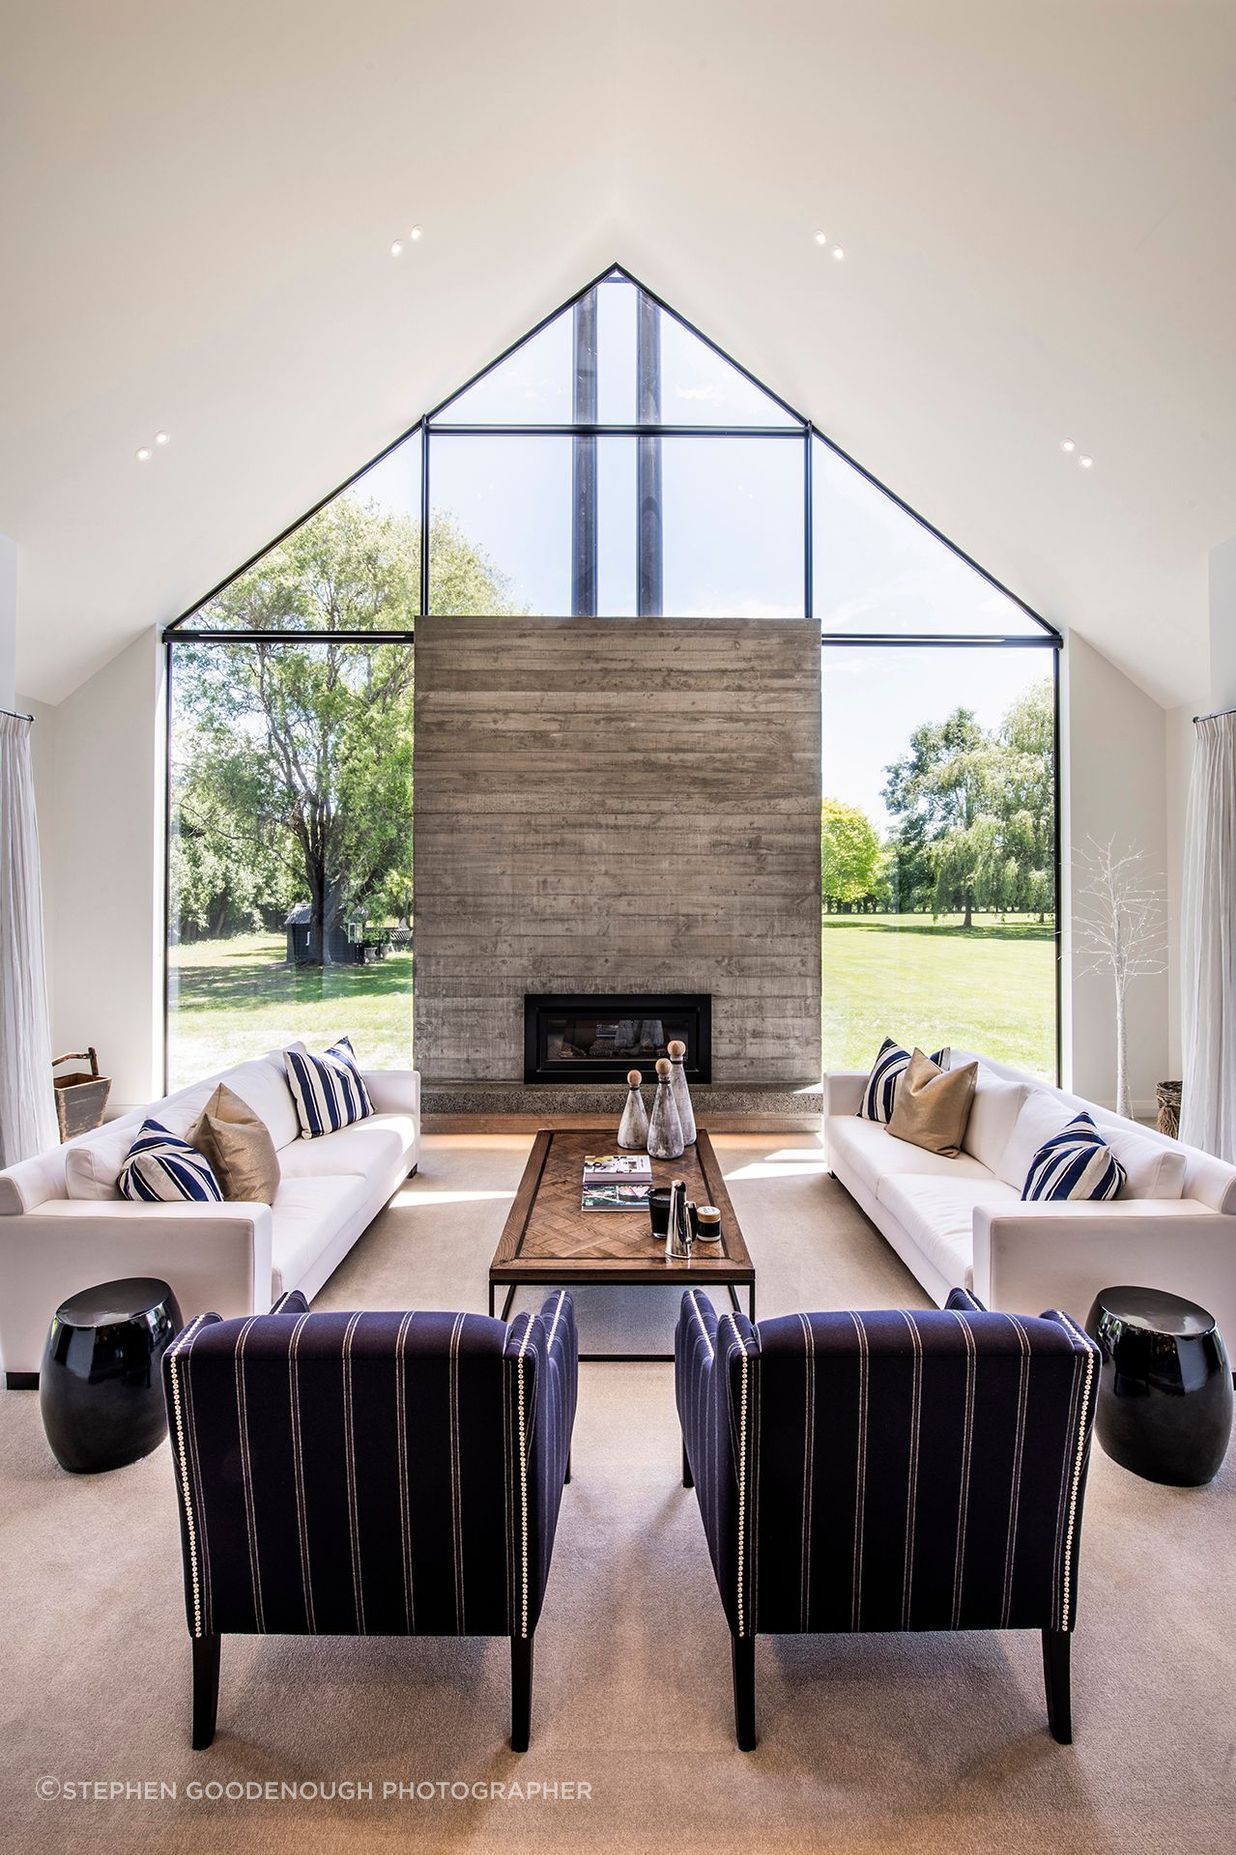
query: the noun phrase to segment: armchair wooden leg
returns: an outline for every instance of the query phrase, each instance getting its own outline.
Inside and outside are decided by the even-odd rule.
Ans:
[[[755,1636],[738,1637],[732,1634],[732,1665],[736,1737],[739,1750],[753,1751],[757,1745],[755,1686]]]
[[[1044,1677],[1049,1727],[1054,1739],[1061,1744],[1072,1744],[1070,1677],[1070,1656],[1071,1634],[1066,1631],[1043,1629],[1042,1636]]]
[[[682,1463],[682,1484],[684,1488],[692,1488],[694,1483],[684,1438],[682,1445],[681,1459]]]
[[[511,1636],[511,1750],[524,1753],[529,1746],[533,1665],[533,1637]]]
[[[216,1725],[220,1662],[220,1638],[217,1634],[192,1639],[192,1749],[205,1749],[212,1743]]]
[[[568,1450],[564,1480],[564,1484],[570,1484],[572,1477],[572,1469],[571,1452]]]

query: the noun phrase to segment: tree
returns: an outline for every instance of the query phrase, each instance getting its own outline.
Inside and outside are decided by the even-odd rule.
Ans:
[[[981,868],[991,855],[991,835],[988,823],[993,747],[971,711],[959,707],[943,724],[924,724],[912,733],[909,755],[889,767],[884,799],[894,817],[915,819],[921,830],[921,841],[932,847],[938,912],[958,908],[964,912],[963,928],[971,928]]]
[[[871,893],[878,884],[881,862],[881,845],[874,826],[860,809],[826,797],[821,806],[821,885],[824,902],[839,905],[851,905]]]
[[[1075,886],[1074,943],[1081,956],[1078,971],[1104,973],[1112,979],[1115,1007],[1117,1113],[1131,1117],[1128,1075],[1127,992],[1136,977],[1161,973],[1165,968],[1166,933],[1161,889],[1147,876],[1147,852],[1131,849],[1117,855],[1113,839],[1105,844],[1088,837],[1075,855],[1079,878]]]
[[[173,869],[187,876],[209,845],[211,866],[198,885],[221,889],[209,918],[253,907],[251,873],[262,868],[270,886],[310,902],[310,958],[329,961],[332,930],[343,921],[388,912],[393,897],[411,907],[413,664],[410,646],[363,636],[384,629],[410,629],[419,608],[419,537],[415,523],[346,494],[330,503],[217,596],[206,616],[213,628],[304,631],[304,644],[270,641],[187,647],[176,668],[179,720],[189,731],[176,786],[179,829]],[[510,611],[504,580],[448,518],[437,517],[431,529],[436,593],[455,610]],[[202,894],[179,896],[181,911],[191,900],[201,913]],[[345,642],[337,634],[363,634]]]

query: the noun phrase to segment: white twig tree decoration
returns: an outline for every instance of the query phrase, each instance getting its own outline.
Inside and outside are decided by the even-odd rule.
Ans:
[[[1078,876],[1074,886],[1074,946],[1079,958],[1077,972],[1109,974],[1114,988],[1116,1027],[1116,1107],[1119,1114],[1131,1116],[1128,1073],[1127,993],[1133,979],[1163,972],[1166,967],[1166,930],[1162,891],[1146,868],[1147,852],[1131,849],[1117,854],[1114,839],[1104,844],[1089,836],[1075,854]]]

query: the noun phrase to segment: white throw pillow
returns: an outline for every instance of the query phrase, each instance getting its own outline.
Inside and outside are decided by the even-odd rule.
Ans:
[[[969,1118],[962,1142],[962,1149],[997,1176],[1004,1153],[1028,1090],[1024,1083],[1001,1078],[980,1064]]]
[[[119,1197],[118,1176],[140,1124],[140,1116],[129,1115],[97,1132],[86,1141],[65,1147],[65,1196],[74,1200],[111,1200]]]
[[[997,1177],[1021,1193],[1032,1161],[1047,1140],[1063,1131],[1074,1118],[1078,1110],[1045,1090],[1030,1087],[1020,1108],[997,1169]]]
[[[1158,1200],[1178,1200],[1183,1193],[1187,1163],[1185,1154],[1126,1127],[1099,1121],[1099,1130],[1127,1175],[1117,1196],[1122,1199]]]

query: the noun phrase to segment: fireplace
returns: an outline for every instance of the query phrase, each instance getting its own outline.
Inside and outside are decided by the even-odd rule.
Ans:
[[[679,1039],[686,1044],[685,1072],[691,1082],[711,1081],[711,996],[706,994],[558,994],[524,995],[524,1082],[622,1081],[630,1069],[638,1067],[647,1078],[655,1076],[655,1064],[670,1040]]]

